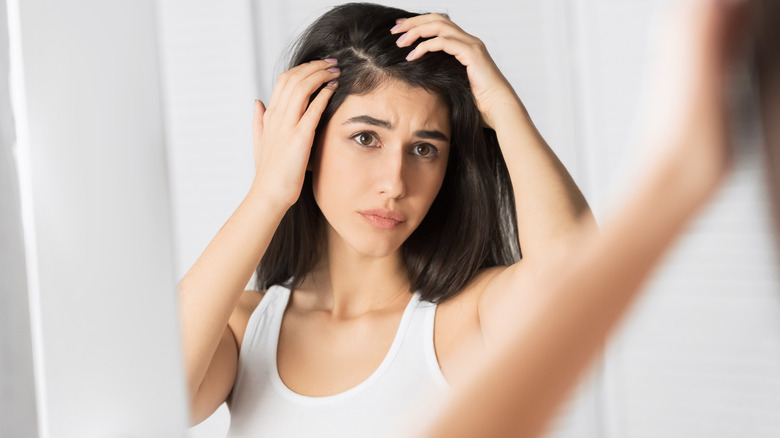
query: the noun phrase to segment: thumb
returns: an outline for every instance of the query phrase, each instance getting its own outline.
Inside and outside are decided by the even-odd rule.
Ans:
[[[260,139],[263,129],[263,118],[265,111],[265,106],[260,100],[256,99],[254,102],[254,112],[252,122],[252,133],[254,142],[257,143]]]

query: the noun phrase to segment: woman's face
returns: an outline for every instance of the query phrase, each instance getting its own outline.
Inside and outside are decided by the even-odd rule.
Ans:
[[[357,252],[366,256],[383,257],[392,254],[420,224],[436,196],[443,182],[450,150],[450,129],[449,110],[439,97],[421,88],[393,80],[373,91],[363,95],[349,95],[335,112],[321,137],[312,159],[313,190],[316,201],[328,223],[328,243],[333,244],[335,239],[340,239]]]

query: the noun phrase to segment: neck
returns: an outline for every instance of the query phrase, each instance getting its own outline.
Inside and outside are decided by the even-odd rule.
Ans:
[[[399,249],[386,256],[374,257],[360,254],[340,239],[329,239],[326,252],[314,268],[307,276],[302,285],[301,290],[309,291],[307,302],[312,309],[329,311],[333,318],[348,319],[391,307],[404,306],[408,303],[410,283]]]

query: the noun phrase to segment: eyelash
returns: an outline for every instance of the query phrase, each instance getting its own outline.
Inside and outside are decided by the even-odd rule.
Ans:
[[[358,146],[363,147],[376,147],[376,145],[366,145],[360,142],[357,138],[363,135],[369,135],[372,139],[372,143],[376,143],[378,139],[376,133],[369,131],[362,131],[355,134],[350,137]],[[420,142],[413,145],[413,150],[416,150],[416,148],[423,145],[427,146],[431,149],[431,153],[427,155],[420,155],[413,152],[416,155],[422,158],[427,159],[433,158],[438,156],[439,152],[438,148],[432,144],[425,142]]]

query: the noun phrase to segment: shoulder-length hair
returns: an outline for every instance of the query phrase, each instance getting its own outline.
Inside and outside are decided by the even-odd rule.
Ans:
[[[336,58],[341,72],[337,87],[322,116],[315,134],[314,144],[334,113],[348,95],[368,93],[389,79],[399,80],[438,95],[449,107],[452,126],[450,155],[443,183],[425,218],[400,248],[413,290],[419,291],[423,300],[441,302],[455,295],[464,288],[480,269],[500,265],[508,265],[520,259],[520,254],[513,192],[508,171],[493,130],[482,127],[480,115],[471,91],[465,67],[452,56],[442,52],[431,52],[412,62],[404,60],[411,48],[398,48],[390,31],[398,19],[419,15],[399,9],[365,3],[350,3],[333,8],[313,23],[299,38],[291,59],[290,68],[313,60]],[[324,252],[325,240],[324,218],[313,196],[311,172],[307,172],[299,199],[286,213],[276,231],[257,269],[258,288],[264,289],[275,283],[297,288]]]

